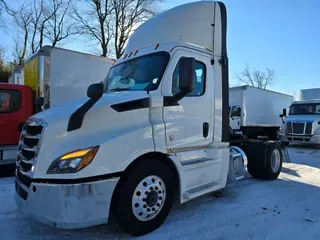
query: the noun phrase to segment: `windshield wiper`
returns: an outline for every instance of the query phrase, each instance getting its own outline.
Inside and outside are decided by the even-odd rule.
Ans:
[[[129,90],[131,88],[114,88],[109,90],[108,91],[108,92],[112,92],[123,91]]]

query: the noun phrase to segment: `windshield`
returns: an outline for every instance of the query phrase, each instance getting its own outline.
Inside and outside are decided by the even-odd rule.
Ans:
[[[306,104],[297,104],[291,105],[289,115],[299,115],[316,114],[320,114],[320,103],[310,103]]]
[[[157,89],[169,59],[169,54],[165,52],[158,52],[160,53],[151,54],[127,61],[121,64],[117,65],[111,69],[105,81],[107,85],[105,92],[126,91],[151,91]]]

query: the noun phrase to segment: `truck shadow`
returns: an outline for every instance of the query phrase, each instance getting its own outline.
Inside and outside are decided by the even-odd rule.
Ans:
[[[281,172],[292,175],[293,176],[297,177],[301,177],[296,170],[289,168],[285,166],[282,166],[282,170]]]
[[[292,163],[309,166],[311,167],[320,168],[320,147],[314,148],[311,146],[305,146],[297,145],[299,146],[290,147],[288,148],[288,152]]]
[[[14,176],[15,172],[15,163],[11,164],[3,165],[0,165],[0,178]]]

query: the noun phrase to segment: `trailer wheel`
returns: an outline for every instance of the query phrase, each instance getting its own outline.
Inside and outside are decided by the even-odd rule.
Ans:
[[[140,236],[153,231],[159,227],[166,219],[171,209],[173,200],[175,182],[171,169],[161,162],[153,159],[145,159],[140,163],[125,178],[125,180],[122,184],[119,193],[115,211],[116,216],[121,226],[130,234],[136,236]]]

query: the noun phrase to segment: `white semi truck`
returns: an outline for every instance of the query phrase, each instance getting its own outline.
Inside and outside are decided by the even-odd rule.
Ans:
[[[175,196],[183,203],[205,194],[224,188],[228,182],[241,179],[244,173],[244,163],[248,161],[247,167],[250,174],[256,178],[276,179],[281,171],[282,163],[281,147],[278,143],[244,139],[240,136],[229,134],[229,103],[228,64],[226,40],[227,18],[225,5],[221,2],[201,1],[180,6],[164,12],[148,21],[135,30],[128,43],[124,54],[110,70],[104,82],[91,85],[88,89],[86,98],[44,111],[30,118],[23,128],[17,159],[16,188],[16,203],[20,209],[41,222],[60,228],[81,228],[108,222],[109,216],[114,216],[128,233],[135,235],[143,235],[156,229],[167,219]]]
[[[320,144],[320,88],[315,88],[313,89],[308,89],[300,90],[297,95],[296,99],[292,102],[288,117],[286,111],[280,116],[284,118],[283,123],[284,123],[279,132],[279,138],[283,143],[287,145],[290,143],[316,144]]]
[[[252,139],[255,139],[259,136],[267,137],[271,140],[276,140],[278,136],[278,132],[282,124],[279,114],[285,109],[289,110],[289,108],[294,98],[290,95],[285,94],[268,90],[261,89],[250,86],[240,86],[238,87],[233,87],[229,89],[230,120],[230,126],[234,132],[240,131],[245,135]]]

